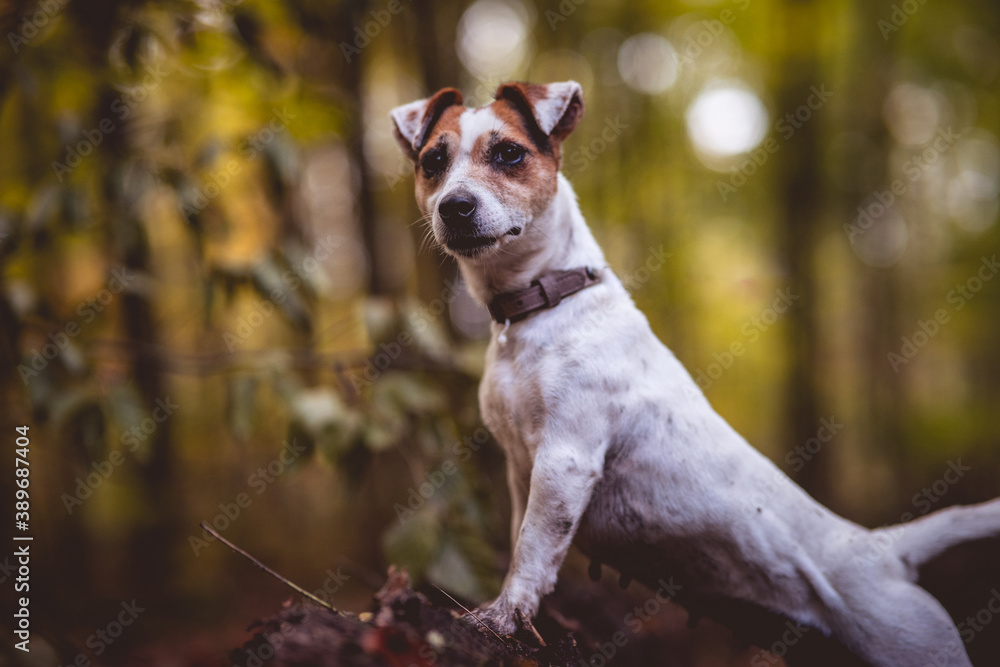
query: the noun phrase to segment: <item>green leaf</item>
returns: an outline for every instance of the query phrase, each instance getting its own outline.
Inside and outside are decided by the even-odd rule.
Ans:
[[[309,333],[312,328],[312,319],[309,309],[299,293],[286,281],[284,272],[272,258],[268,257],[256,264],[253,268],[251,273],[253,284],[260,295],[273,303],[286,317],[290,323],[298,329]]]
[[[443,411],[446,406],[445,394],[442,389],[435,384],[413,373],[398,371],[386,372],[374,385],[373,400],[377,406],[408,414],[425,414]]]
[[[362,418],[358,413],[348,407],[331,389],[324,387],[300,390],[293,395],[291,401],[293,427],[298,429],[321,449],[328,459],[335,460],[349,449],[356,439],[362,426]]]

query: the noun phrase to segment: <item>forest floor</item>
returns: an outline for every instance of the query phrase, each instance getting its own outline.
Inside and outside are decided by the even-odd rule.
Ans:
[[[781,667],[787,663],[778,655],[786,655],[792,665],[859,665],[839,645],[804,627],[790,643],[787,632],[765,650],[709,618],[693,617],[680,606],[635,583],[622,591],[609,570],[596,583],[585,580],[583,563],[570,563],[553,594],[547,597],[531,629],[522,628],[513,636],[499,637],[478,623],[457,600],[433,586],[414,591],[406,573],[390,567],[388,580],[375,595],[372,610],[356,613],[329,610],[309,602],[287,602],[278,613],[251,626],[254,636],[240,648],[230,652],[230,663],[236,667],[348,667],[376,665],[390,667],[475,667],[491,665],[547,665],[570,667],[626,665],[749,667]],[[922,572],[921,584],[945,604],[961,630],[973,664],[995,664],[1000,652],[1000,614],[988,613],[991,601],[1000,600],[1000,571],[996,567],[1000,544],[1000,539],[969,543],[932,562]],[[745,618],[735,625],[744,629],[758,619]]]
[[[281,666],[349,667],[375,664],[394,667],[516,665],[588,665],[571,630],[549,616],[541,619],[548,641],[524,628],[513,637],[502,637],[477,624],[473,617],[463,611],[435,604],[424,595],[411,589],[408,575],[393,568],[385,585],[375,596],[376,610],[357,614],[333,611],[308,602],[287,605],[276,615],[260,624],[253,639],[230,655],[235,664]]]

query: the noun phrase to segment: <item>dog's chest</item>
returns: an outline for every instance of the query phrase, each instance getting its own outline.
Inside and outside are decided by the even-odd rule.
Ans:
[[[510,332],[505,346],[493,341],[487,353],[485,369],[479,392],[480,406],[484,421],[520,473],[528,474],[537,449],[547,442],[569,442],[580,447],[597,446],[611,426],[609,386],[625,386],[622,376],[628,374],[627,364],[604,358],[612,347],[607,339],[614,337],[613,307],[602,309],[600,322],[592,322],[579,313],[587,311],[587,300],[598,296],[596,291],[592,294],[580,294],[573,303],[563,303],[558,309],[539,314]]]
[[[546,419],[545,408],[546,402],[544,381],[537,372],[538,361],[542,354],[538,351],[530,352],[522,346],[511,349],[501,349],[495,342],[487,356],[487,361],[479,391],[480,408],[485,423],[506,452],[511,463],[518,467],[527,466],[528,472],[542,437]]]

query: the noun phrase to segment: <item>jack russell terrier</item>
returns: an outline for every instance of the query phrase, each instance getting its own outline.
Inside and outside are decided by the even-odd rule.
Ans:
[[[654,589],[668,575],[682,583],[688,609],[760,608],[830,636],[869,664],[881,667],[970,666],[958,629],[940,602],[915,583],[919,566],[953,545],[1000,534],[1000,499],[970,507],[952,507],[899,526],[869,530],[840,517],[820,505],[749,444],[714,411],[686,369],[658,339],[606,262],[580,211],[570,183],[560,174],[561,144],[580,121],[584,107],[580,85],[571,81],[549,84],[503,83],[491,103],[478,109],[464,108],[460,91],[451,88],[392,110],[396,138],[415,164],[415,197],[442,249],[456,259],[473,298],[487,306],[495,322],[478,397],[483,419],[506,452],[512,512],[510,569],[498,599],[481,609],[482,622],[503,635],[529,626],[543,596],[552,591],[571,541],[597,565],[606,564]]]

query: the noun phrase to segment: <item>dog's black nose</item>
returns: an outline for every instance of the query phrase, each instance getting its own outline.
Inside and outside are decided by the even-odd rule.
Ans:
[[[464,222],[468,222],[476,209],[477,202],[474,196],[464,194],[455,194],[449,196],[442,201],[439,206],[439,212],[444,223]]]

